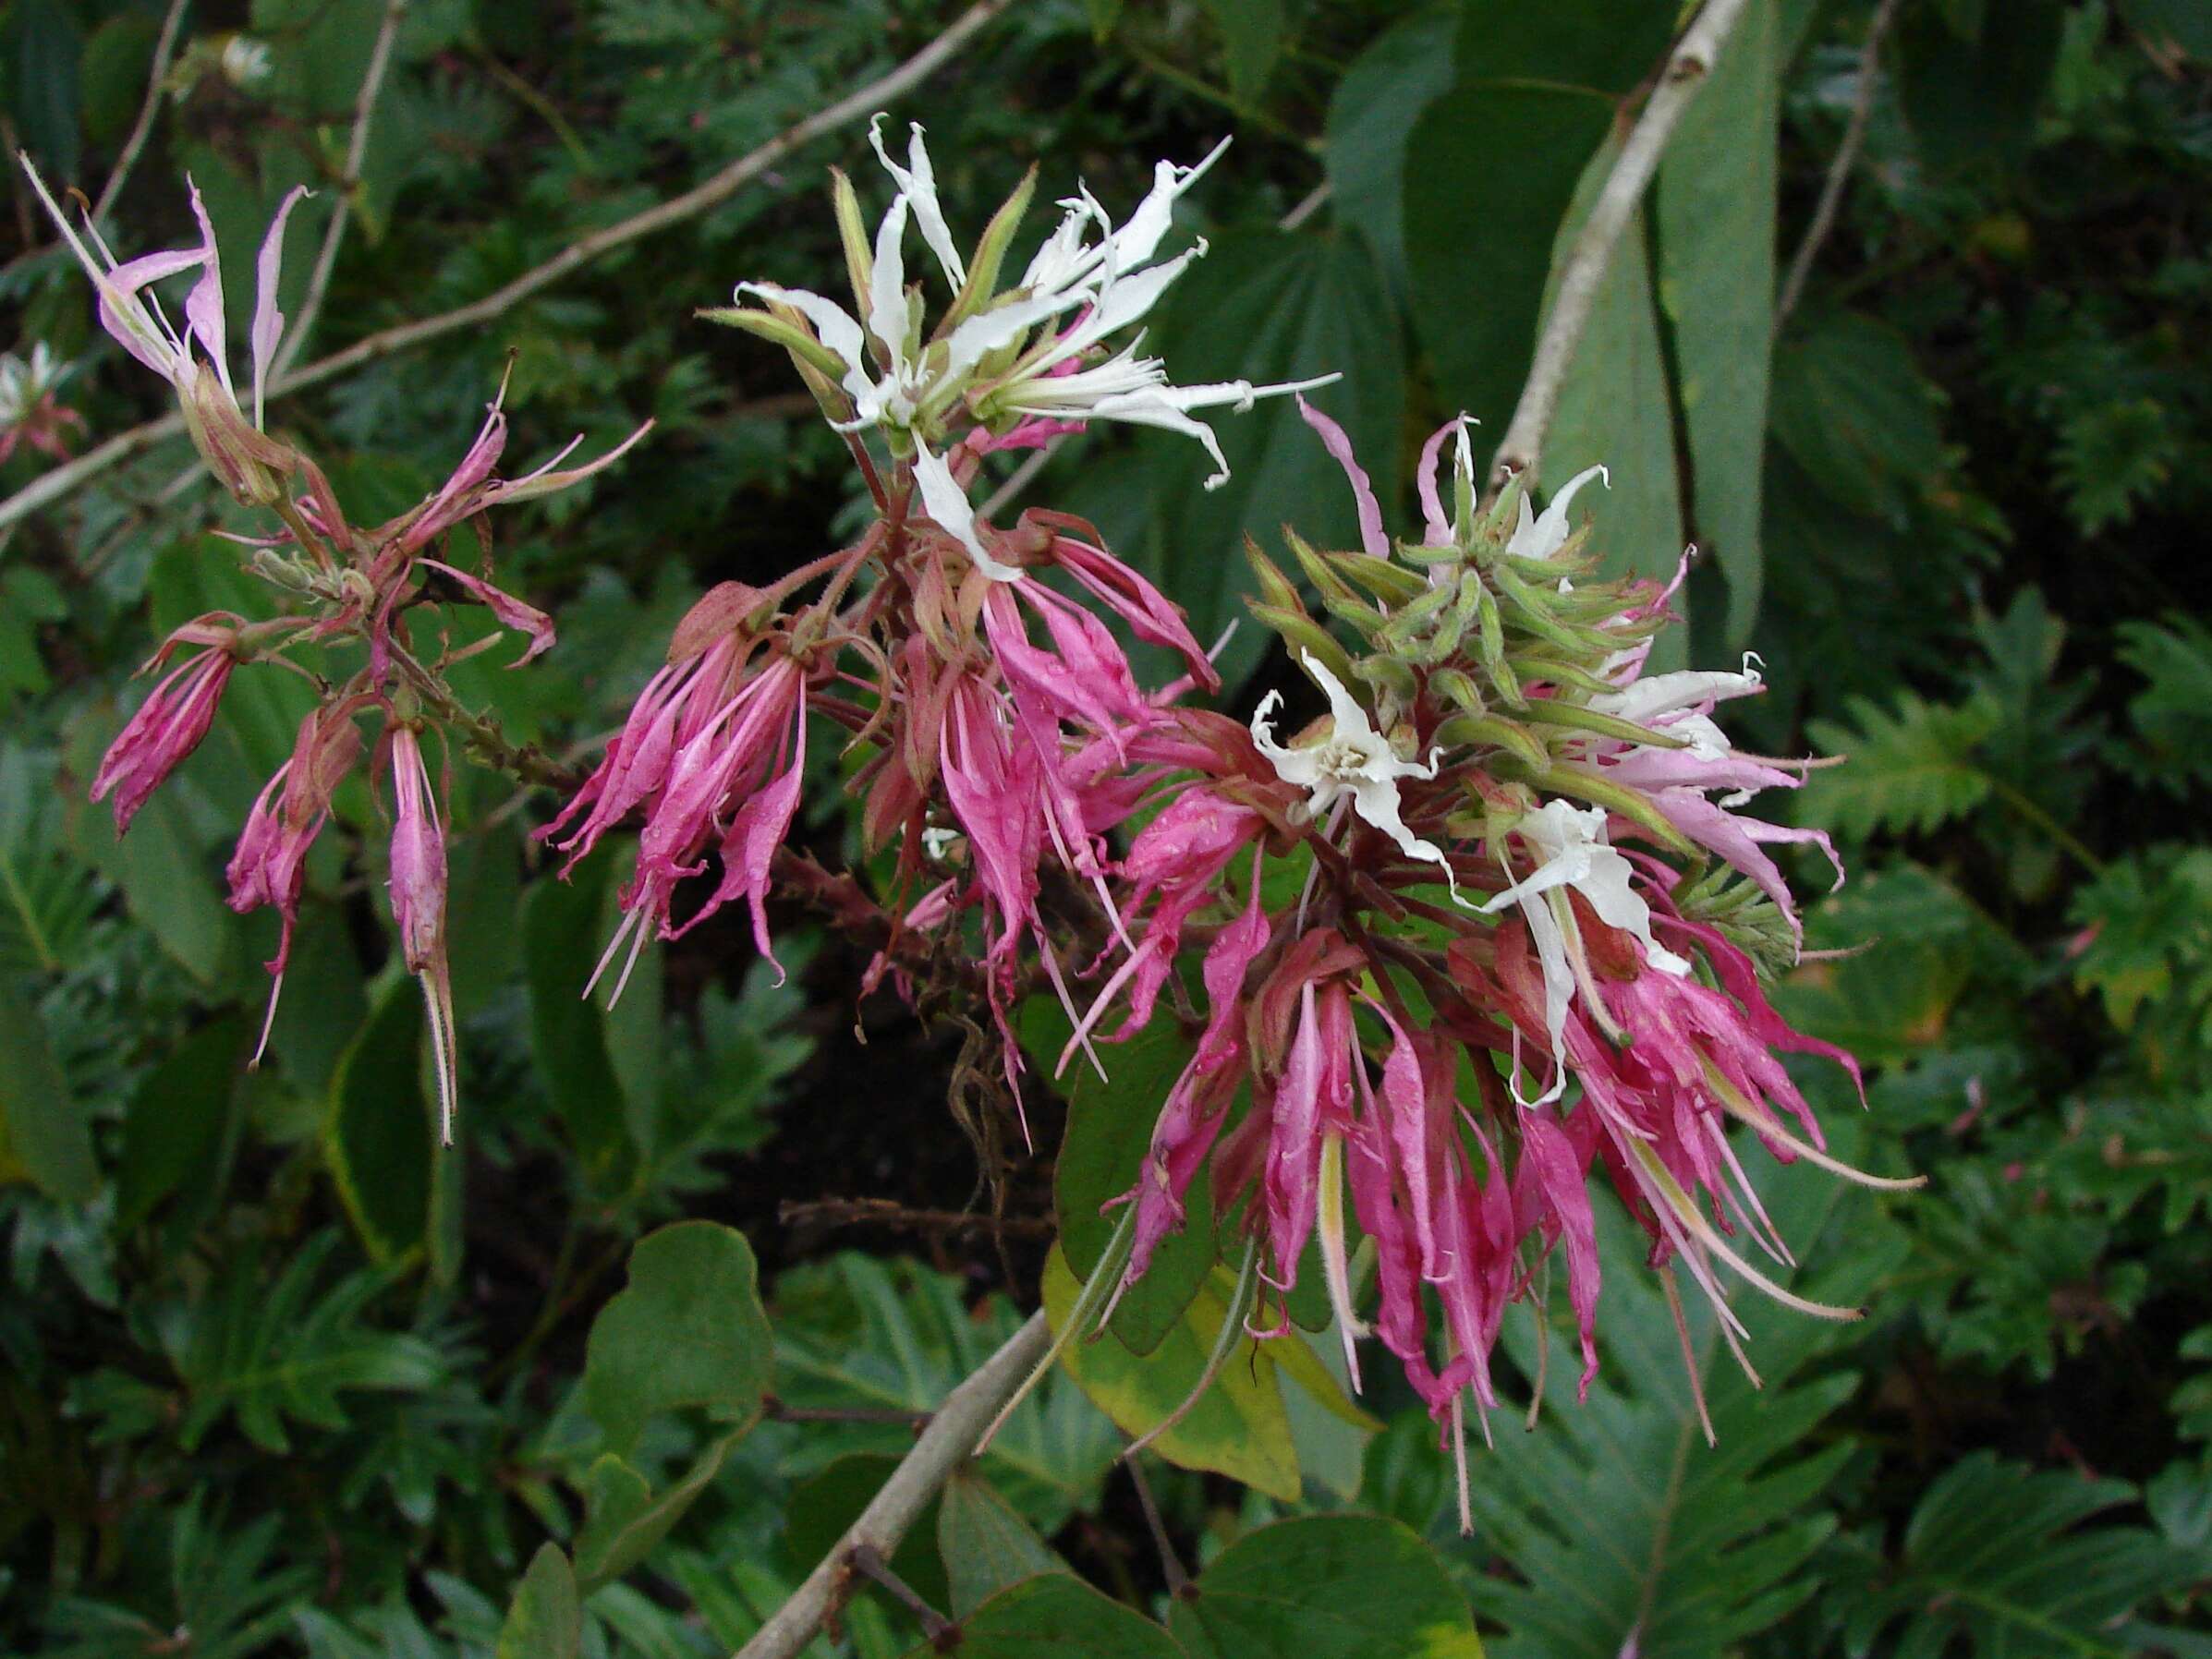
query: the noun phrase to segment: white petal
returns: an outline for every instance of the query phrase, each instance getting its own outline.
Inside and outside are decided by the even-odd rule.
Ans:
[[[808,320],[823,345],[848,366],[843,384],[857,400],[870,395],[876,389],[867,371],[869,366],[865,339],[860,324],[837,303],[812,292],[763,282],[746,282],[736,285],[736,296],[752,295],[796,309]]]
[[[906,197],[896,197],[880,224],[874,249],[869,297],[869,328],[891,353],[894,364],[904,360],[908,321],[901,243],[908,212]]]
[[[1279,777],[1296,787],[1313,789],[1321,782],[1318,754],[1314,750],[1282,747],[1273,737],[1272,716],[1282,701],[1280,692],[1270,691],[1264,696],[1252,717],[1250,727],[1255,745],[1274,768]]]
[[[959,540],[980,570],[993,581],[1018,580],[1024,575],[1019,568],[998,563],[984,550],[977,531],[973,513],[963,490],[954,478],[948,463],[918,441],[913,470],[928,515]]]
[[[1533,558],[1550,558],[1556,554],[1571,535],[1566,514],[1572,499],[1592,477],[1603,478],[1610,489],[1610,475],[1604,466],[1594,466],[1574,476],[1556,495],[1543,513],[1531,523],[1526,518],[1525,495],[1523,499],[1523,518],[1506,550],[1515,555]]]
[[[1344,686],[1320,660],[1308,652],[1300,650],[1300,662],[1323,690],[1331,705],[1334,736],[1341,740],[1367,744],[1379,741],[1377,733],[1365,710]]]
[[[957,292],[966,282],[966,267],[954,245],[937,194],[931,163],[924,144],[924,128],[918,123],[910,123],[909,165],[903,168],[892,160],[883,144],[880,127],[886,117],[879,113],[870,122],[869,138],[879,160],[898,184],[903,197],[911,203],[915,221],[925,241],[936,256],[952,288]]]

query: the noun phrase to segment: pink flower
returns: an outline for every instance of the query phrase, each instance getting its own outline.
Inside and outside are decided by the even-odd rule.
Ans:
[[[318,708],[302,721],[292,757],[273,775],[249,811],[227,872],[230,906],[241,914],[264,904],[279,910],[283,928],[277,954],[265,965],[274,979],[255,1061],[265,1047],[282,987],[303,887],[307,854],[329,817],[333,793],[359,755],[360,738],[352,720],[353,703]]]
[[[152,793],[205,737],[237,661],[236,616],[217,612],[197,619],[174,632],[140,672],[159,666],[182,645],[194,644],[207,648],[171,670],[155,686],[107,750],[91,784],[91,800],[97,802],[115,794],[114,816],[119,837]]]
[[[578,854],[634,805],[647,813],[633,876],[620,898],[626,914],[586,988],[587,996],[627,937],[630,952],[612,995],[618,999],[649,932],[672,940],[738,895],[748,899],[757,946],[773,963],[764,914],[769,865],[796,812],[804,760],[805,676],[796,661],[781,654],[715,702],[714,693],[735,662],[737,648],[733,636],[696,658],[687,673],[650,684],[600,769],[553,830],[589,798],[593,815],[565,846],[582,842]],[[717,845],[723,860],[723,878],[690,919],[678,927],[671,914],[677,884],[704,871],[709,847]]]
[[[457,1038],[445,944],[447,875],[444,834],[416,731],[410,724],[394,722],[388,728],[395,816],[390,846],[389,897],[406,965],[422,986],[431,1030],[440,1098],[441,1137],[450,1146],[457,1101]]]

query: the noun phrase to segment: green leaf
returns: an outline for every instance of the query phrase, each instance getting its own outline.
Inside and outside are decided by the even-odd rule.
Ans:
[[[842,1544],[845,1535],[899,1465],[899,1458],[888,1452],[863,1452],[836,1457],[809,1478],[796,1483],[784,1510],[784,1527],[777,1544],[780,1556],[796,1579],[803,1578]],[[931,1606],[945,1607],[955,1599],[950,1576],[951,1557],[935,1547],[940,1529],[942,1497],[926,1506],[893,1552],[890,1563],[893,1571]]]
[[[0,994],[0,1183],[27,1180],[54,1199],[69,1204],[88,1204],[98,1191],[99,1178],[89,1126],[55,1060],[39,1011],[18,987]]]
[[[582,1616],[575,1575],[568,1560],[557,1545],[550,1543],[541,1545],[517,1589],[498,1639],[494,1659],[577,1659],[582,1634]]]
[[[2010,164],[2024,156],[2034,139],[2036,119],[2058,60],[2066,8],[2055,0],[2015,0],[2005,7],[2002,27],[1981,29],[1966,39],[1926,7],[1901,17],[1896,35],[1900,100],[1928,166],[1940,173],[1978,161]]]
[[[391,1282],[386,1272],[366,1271],[349,1275],[318,1297],[322,1270],[341,1240],[335,1229],[326,1229],[296,1253],[273,1282],[265,1282],[258,1262],[238,1262],[190,1308],[164,1322],[162,1337],[189,1399],[177,1431],[180,1445],[190,1451],[225,1414],[235,1411],[240,1431],[264,1451],[280,1456],[292,1450],[283,1422],[291,1418],[326,1430],[346,1428],[350,1422],[339,1398],[349,1391],[419,1392],[434,1387],[444,1375],[436,1350],[416,1335],[365,1327],[360,1320],[368,1306]]]
[[[1287,1520],[1248,1533],[1221,1554],[1172,1609],[1169,1626],[1194,1659],[1262,1659],[1292,1653],[1303,1659],[1480,1659],[1483,1651],[1465,1598],[1429,1546],[1400,1521],[1357,1515],[1332,1515]]]
[[[146,84],[159,30],[156,18],[140,12],[124,12],[103,22],[86,42],[79,73],[85,130],[99,144],[119,141],[133,122],[146,93]]]
[[[589,1469],[583,1483],[587,1510],[585,1522],[575,1542],[576,1575],[580,1591],[587,1595],[629,1570],[651,1552],[717,1475],[741,1431],[711,1443],[686,1474],[665,1492],[655,1497],[644,1477],[614,1452],[603,1453]]]
[[[1926,834],[1975,809],[1988,794],[1992,781],[1975,752],[2000,725],[2003,710],[1991,697],[1978,694],[1958,706],[1934,705],[1911,691],[1900,691],[1890,711],[1864,697],[1848,699],[1852,726],[1823,720],[1808,722],[1808,734],[1826,754],[1846,756],[1846,764],[1815,774],[1798,798],[1797,814],[1800,822],[1825,824],[1845,836],[1864,837],[1885,831]]]
[[[1366,237],[1394,295],[1404,296],[1408,283],[1404,229],[1404,188],[1409,164],[1423,159],[1409,153],[1407,141],[1423,110],[1452,84],[1452,47],[1459,24],[1459,6],[1435,5],[1398,22],[1374,40],[1346,69],[1331,98],[1323,155],[1335,216]]]
[[[1544,447],[1543,481],[1555,488],[1589,466],[1607,465],[1610,487],[1583,494],[1595,524],[1594,540],[1607,575],[1635,575],[1667,580],[1677,567],[1684,541],[1674,442],[1671,399],[1651,292],[1643,214],[1637,213],[1625,231],[1602,278],[1586,330],[1562,385],[1556,415]],[[1671,668],[1683,648],[1680,633],[1661,637],[1651,659],[1654,668]],[[1561,235],[1562,258],[1579,221],[1578,213]],[[1603,153],[1587,176],[1593,189],[1604,173]]]
[[[1817,1587],[1805,1565],[1836,1521],[1820,1499],[1851,1455],[1851,1441],[1816,1433],[1858,1386],[1851,1373],[1827,1372],[1800,1382],[1794,1374],[1836,1340],[1838,1328],[1741,1290],[1732,1303],[1751,1333],[1744,1346],[1765,1386],[1755,1388],[1720,1340],[1703,1295],[1683,1278],[1693,1357],[1718,1444],[1708,1447],[1701,1432],[1681,1343],[1658,1281],[1646,1264],[1647,1240],[1609,1204],[1598,1210],[1605,1277],[1599,1336],[1604,1365],[1585,1403],[1561,1400],[1530,1435],[1503,1425],[1493,1447],[1470,1448],[1475,1539],[1445,1546],[1476,1563],[1503,1556],[1513,1573],[1472,1580],[1477,1611],[1505,1626],[1499,1659],[1616,1659],[1625,1650],[1647,1659],[1707,1659],[1770,1627]],[[1775,1226],[1801,1260],[1825,1267],[1791,1279],[1798,1292],[1838,1305],[1855,1304],[1902,1254],[1862,1193],[1804,1163],[1779,1169],[1745,1143],[1744,1151]],[[1536,1368],[1527,1326],[1509,1321],[1507,1338],[1525,1375]],[[1845,1119],[1832,1124],[1834,1150],[1847,1160],[1858,1153],[1858,1124]],[[1553,1378],[1572,1362],[1571,1334],[1554,1333]]]
[[[1888,1581],[1853,1599],[1849,1631],[1857,1652],[1905,1621],[1895,1652],[1935,1655],[1958,1642],[1977,1654],[2061,1653],[2085,1656],[2117,1656],[2145,1651],[2121,1627],[2131,1613],[2200,1579],[2201,1558],[2138,1525],[2084,1525],[2100,1513],[2139,1501],[2137,1489],[2124,1481],[2086,1479],[2072,1471],[2039,1471],[1986,1450],[1971,1454],[1941,1475],[1923,1496],[1906,1529],[1902,1556]]]
[[[1101,1206],[1131,1191],[1139,1179],[1160,1105],[1190,1058],[1193,1047],[1173,1020],[1161,1016],[1125,1044],[1100,1044],[1097,1050],[1109,1071],[1103,1081],[1079,1051],[1060,1081],[1068,1107],[1067,1124],[1054,1170],[1054,1199],[1061,1247],[1076,1275],[1088,1278],[1105,1249],[1115,1224]],[[1218,1259],[1209,1183],[1201,1179],[1190,1185],[1185,1228],[1162,1241],[1146,1275],[1122,1295],[1110,1326],[1128,1349],[1150,1354],[1174,1327]],[[1073,1028],[1055,998],[1038,997],[1023,1011],[1021,1036],[1040,1072],[1050,1072]]]
[[[1677,387],[1694,476],[1695,539],[1716,562],[1729,587],[1725,637],[1732,648],[1748,639],[1761,594],[1761,492],[1774,297],[1781,23],[1779,0],[1752,0],[1719,56],[1708,83],[1683,115],[1657,178],[1652,226],[1659,255],[1659,297],[1671,328]]]
[[[1249,672],[1267,648],[1268,635],[1245,618],[1243,600],[1254,587],[1247,562],[1234,554],[1246,536],[1275,546],[1286,523],[1320,547],[1357,546],[1355,508],[1349,490],[1287,396],[1258,403],[1247,413],[1218,412],[1212,418],[1233,478],[1213,491],[1202,487],[1212,469],[1191,440],[1149,432],[1107,466],[1092,451],[1072,505],[1097,521],[1117,553],[1152,575],[1188,612],[1196,636],[1209,645],[1233,620],[1246,619],[1220,660],[1232,684]],[[1351,236],[1271,231],[1224,233],[1163,300],[1150,344],[1185,382],[1246,380],[1258,385],[1341,371],[1343,381],[1308,394],[1316,406],[1343,424],[1371,476],[1379,500],[1395,499],[1404,367],[1397,332],[1367,249]]]
[[[940,1496],[936,1537],[948,1584],[950,1610],[954,1617],[965,1617],[991,1596],[1039,1573],[1066,1572],[1068,1568],[1014,1508],[985,1481],[961,1470],[950,1479]]]
[[[1657,67],[1683,9],[1672,0],[1560,0],[1544,7],[1539,26],[1534,26],[1524,0],[1462,0],[1462,24],[1455,54],[1462,79],[1481,76],[1497,80],[1545,81],[1590,91],[1611,97],[1627,94]]]
[[[142,1225],[164,1200],[181,1191],[186,1196],[179,1219],[187,1231],[213,1205],[236,1132],[237,1087],[246,1035],[243,1020],[234,1012],[190,1034],[135,1090],[125,1117],[121,1156],[116,1174],[115,1232],[126,1235]]]
[[[743,1234],[718,1223],[694,1220],[665,1227],[639,1241],[630,1255],[628,1286],[603,1308],[590,1328],[583,1384],[583,1403],[617,1450],[634,1448],[649,1417],[679,1407],[702,1407],[717,1421],[749,1424],[760,1410],[772,1373],[772,1336],[759,1297],[756,1260]]]
[[[1241,105],[1256,105],[1283,50],[1286,22],[1282,0],[1201,0],[1222,37],[1231,94]]]
[[[57,0],[16,0],[6,20],[16,73],[14,95],[8,102],[13,122],[51,181],[74,183],[80,153],[80,63],[84,47],[82,31],[69,6]]]
[[[2176,794],[2185,793],[2192,781],[2212,779],[2212,632],[2193,618],[2176,612],[2157,623],[2134,621],[2121,624],[2119,659],[2149,684],[2128,702],[2129,717],[2148,752],[2142,774],[2145,781]]]
[[[1159,1625],[1065,1573],[1047,1573],[1022,1582],[992,1598],[962,1621],[945,1646],[926,1641],[910,1650],[906,1659],[925,1659],[946,1651],[973,1659],[1183,1659],[1184,1649]]]
[[[1557,235],[1587,163],[1610,130],[1613,107],[1604,96],[1570,87],[1497,84],[1486,79],[1460,82],[1426,108],[1408,139],[1404,208],[1410,306],[1414,328],[1431,358],[1444,406],[1465,409],[1500,435],[1529,368]]]
[[[133,821],[129,834],[117,841],[106,811],[89,813],[79,820],[87,853],[121,889],[131,913],[202,986],[221,985],[234,970],[239,955],[237,926],[224,903],[206,857],[209,843],[195,826],[188,802],[197,798],[189,779],[173,777],[147,801]]]
[[[425,1245],[430,1220],[432,1156],[438,1156],[432,1109],[422,1085],[422,1011],[419,992],[410,977],[392,975],[378,995],[369,1020],[349,1046],[334,1077],[322,1132],[324,1157],[340,1199],[373,1260],[383,1263],[410,1256]]]
[[[610,858],[588,861],[573,881],[543,880],[532,884],[523,909],[524,961],[529,994],[531,1038],[538,1072],[578,1156],[585,1178],[596,1192],[611,1194],[626,1189],[638,1156],[624,1095],[609,1053],[605,1014],[580,996],[595,959]]]
[[[1183,1467],[1222,1472],[1285,1503],[1297,1501],[1301,1489],[1296,1454],[1269,1344],[1243,1338],[1194,1411],[1151,1444],[1159,1453]],[[1183,1404],[1200,1378],[1230,1307],[1211,1284],[1193,1299],[1177,1328],[1144,1359],[1132,1354],[1111,1335],[1072,1342],[1062,1362],[1088,1395],[1125,1434],[1146,1435]],[[1048,1260],[1043,1285],[1044,1302],[1057,1332],[1069,1315],[1081,1288],[1057,1248]]]
[[[1935,412],[1941,394],[1921,376],[1905,338],[1883,322],[1856,313],[1837,313],[1792,330],[1773,353],[1770,416],[1775,438],[1823,490],[1844,506],[1902,527],[1909,508],[1942,465],[1941,433]]]

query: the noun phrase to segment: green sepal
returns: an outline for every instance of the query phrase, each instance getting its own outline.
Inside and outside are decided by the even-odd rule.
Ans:
[[[1521,717],[1531,722],[1618,739],[1630,744],[1666,748],[1688,747],[1686,741],[1621,718],[1555,699],[1539,698],[1529,701]]]
[[[1035,163],[986,226],[970,260],[966,281],[939,325],[938,337],[945,337],[962,321],[987,307],[991,302],[1008,247],[1033,199],[1039,170]]]
[[[764,310],[735,306],[700,309],[696,314],[701,319],[745,331],[785,348],[797,362],[811,367],[833,382],[840,381],[849,367],[801,324]]]
[[[865,317],[872,285],[872,253],[869,235],[856,192],[847,175],[840,168],[831,167],[833,212],[843,249],[848,278],[859,314]]]
[[[1671,850],[1690,857],[1702,857],[1701,850],[1680,832],[1642,793],[1608,781],[1579,769],[1554,767],[1530,777],[1530,781],[1551,793],[1570,795],[1632,819],[1647,830]]]
[[[1258,622],[1279,634],[1293,649],[1309,651],[1341,682],[1348,683],[1352,677],[1349,655],[1341,644],[1304,612],[1247,601],[1252,614]]]
[[[1514,722],[1493,716],[1465,714],[1449,718],[1437,728],[1435,742],[1450,746],[1487,745],[1522,760],[1533,774],[1548,770],[1550,765],[1550,754],[1535,737]]]
[[[1430,587],[1425,578],[1391,563],[1365,553],[1342,552],[1331,555],[1330,560],[1345,579],[1356,583],[1391,605],[1404,605],[1418,598]]]

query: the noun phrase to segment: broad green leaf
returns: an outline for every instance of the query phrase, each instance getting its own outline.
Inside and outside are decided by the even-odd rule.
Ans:
[[[1297,1501],[1300,1485],[1296,1454],[1270,1345],[1246,1338],[1190,1414],[1151,1444],[1161,1455],[1185,1467],[1220,1471],[1287,1503]],[[1148,1433],[1182,1405],[1201,1378],[1229,1307],[1209,1284],[1193,1299],[1178,1326],[1149,1357],[1135,1357],[1110,1334],[1092,1339],[1079,1338],[1066,1350],[1063,1362],[1088,1397],[1124,1432],[1135,1436]],[[1045,1305],[1057,1331],[1068,1315],[1081,1289],[1057,1248],[1048,1260],[1043,1285]]]
[[[1459,6],[1440,4],[1407,17],[1376,38],[1345,70],[1331,100],[1323,157],[1331,189],[1331,212],[1366,237],[1394,295],[1404,297],[1408,281],[1404,233],[1404,189],[1407,172],[1426,159],[1408,151],[1408,139],[1422,111],[1452,83],[1452,45],[1459,25]]]
[[[575,1575],[568,1560],[557,1545],[549,1542],[541,1545],[518,1586],[498,1639],[495,1659],[576,1659],[582,1635],[582,1616]]]
[[[60,0],[16,0],[5,19],[16,80],[8,104],[15,127],[49,177],[59,182],[75,182],[80,151],[80,63],[85,42],[74,8]]]
[[[1708,83],[1684,113],[1658,176],[1648,228],[1659,252],[1659,297],[1671,329],[1676,385],[1691,461],[1695,540],[1726,578],[1729,605],[1724,637],[1732,648],[1744,644],[1756,615],[1761,591],[1761,492],[1774,297],[1781,0],[1751,0],[1717,60]]]
[[[1257,104],[1283,50],[1286,21],[1283,0],[1201,0],[1221,34],[1231,94],[1240,104]]]
[[[137,1088],[126,1111],[121,1157],[116,1171],[115,1229],[119,1235],[134,1231],[170,1195],[183,1192],[182,1218],[188,1228],[215,1202],[236,1129],[236,1107],[246,1035],[242,1019],[233,1012],[189,1034]]]
[[[1585,168],[1610,128],[1612,108],[1609,99],[1579,88],[1464,79],[1427,106],[1408,139],[1404,208],[1410,306],[1415,330],[1428,353],[1445,408],[1464,408],[1481,421],[1494,444],[1510,415],[1531,358],[1556,236]]]
[[[1170,1628],[1194,1659],[1261,1659],[1292,1653],[1303,1659],[1480,1659],[1483,1650],[1465,1597],[1432,1550],[1399,1520],[1346,1514],[1288,1520],[1248,1533],[1221,1553],[1171,1610]]]
[[[1184,1650],[1165,1629],[1129,1607],[1111,1600],[1070,1574],[1056,1571],[1034,1577],[991,1598],[961,1622],[947,1646],[925,1642],[910,1650],[906,1659],[925,1659],[946,1651],[971,1659],[1183,1659]]]
[[[89,1204],[98,1189],[99,1176],[88,1124],[53,1054],[44,1025],[34,1003],[16,986],[0,994],[0,1183],[26,1180],[52,1197],[67,1204]]]
[[[131,125],[145,96],[147,78],[159,30],[155,18],[143,13],[125,12],[106,19],[87,40],[81,60],[80,81],[84,125],[90,137],[103,144],[119,141]]]
[[[1153,576],[1188,612],[1197,638],[1209,646],[1233,620],[1243,622],[1220,660],[1225,679],[1234,685],[1261,659],[1271,636],[1250,623],[1242,604],[1253,579],[1240,551],[1245,536],[1275,548],[1287,523],[1319,547],[1357,546],[1355,509],[1350,490],[1287,396],[1210,415],[1233,477],[1217,490],[1203,488],[1212,467],[1190,439],[1146,433],[1109,463],[1087,454],[1082,483],[1063,499],[1097,521],[1115,552]],[[1341,372],[1344,380],[1307,394],[1315,406],[1344,424],[1381,500],[1394,500],[1398,486],[1403,367],[1399,338],[1371,257],[1360,241],[1346,236],[1272,231],[1225,232],[1163,299],[1149,346],[1173,366],[1178,383],[1247,380],[1258,385]]]
[[[581,998],[599,948],[599,926],[611,860],[603,854],[583,865],[573,881],[541,880],[532,884],[523,908],[524,963],[529,992],[533,1051],[541,1078],[594,1191],[612,1194],[626,1187],[637,1157],[624,1094],[608,1052],[605,1018],[598,1005]]]
[[[371,1016],[341,1060],[332,1084],[322,1135],[324,1158],[344,1207],[373,1259],[384,1264],[423,1248],[429,1226],[432,1157],[438,1154],[432,1108],[422,1086],[421,1042],[424,1023],[419,992],[412,978],[394,974],[377,996]]]
[[[1674,443],[1672,404],[1651,290],[1644,214],[1639,212],[1628,224],[1605,272],[1587,326],[1563,382],[1542,462],[1542,483],[1553,490],[1589,466],[1606,465],[1610,485],[1587,489],[1576,504],[1587,503],[1604,573],[1671,579],[1685,543]],[[1650,661],[1655,670],[1679,666],[1684,645],[1678,631],[1660,636]],[[1599,182],[1602,165],[1593,167],[1588,183]],[[1562,256],[1574,232],[1562,234]]]
[[[371,1008],[368,984],[345,907],[310,897],[302,908],[285,979],[286,994],[278,999],[268,1050],[280,1063],[286,1081],[298,1089],[319,1095],[328,1091],[343,1057],[367,1023]]]
[[[717,1222],[689,1221],[665,1227],[639,1241],[630,1255],[628,1286],[603,1308],[591,1326],[583,1381],[583,1403],[616,1449],[631,1449],[652,1414],[679,1407],[702,1407],[717,1421],[748,1424],[759,1411],[772,1372],[772,1336],[759,1297],[757,1265],[744,1235]]]
[[[1773,433],[1786,452],[1831,499],[1853,510],[1899,527],[1942,462],[1941,434],[1936,413],[1939,394],[1921,376],[1905,338],[1885,323],[1856,313],[1841,313],[1794,327],[1775,349],[1770,384]]]
[[[587,1518],[575,1541],[576,1576],[585,1595],[625,1573],[650,1554],[715,1477],[737,1435],[733,1434],[709,1444],[689,1471],[665,1492],[655,1497],[644,1477],[615,1453],[602,1454],[584,1477]]]
[[[2004,6],[2002,26],[1980,29],[1974,38],[1964,38],[1926,6],[1900,18],[1896,43],[1901,103],[1928,166],[1942,172],[1982,160],[2007,164],[2022,159],[2033,141],[2036,118],[2058,59],[2066,7],[2056,0],[2011,0]]]
[[[1683,9],[1673,0],[1555,0],[1536,18],[1522,0],[1462,0],[1462,23],[1455,52],[1460,79],[1541,81],[1586,89],[1615,98],[1629,92],[1656,69]]]
[[[889,1453],[863,1452],[838,1457],[793,1488],[777,1547],[783,1562],[796,1579],[802,1579],[843,1542],[844,1536],[898,1466],[899,1457]],[[938,1548],[942,1497],[925,1507],[890,1557],[892,1569],[930,1605],[944,1608],[956,1599],[950,1576],[951,1558]]]
[[[936,1536],[949,1587],[951,1614],[962,1617],[993,1595],[1039,1573],[1069,1570],[1023,1518],[986,1481],[964,1471],[955,1472],[940,1496]]]
[[[1139,1179],[1161,1103],[1190,1058],[1191,1045],[1166,1010],[1128,1043],[1096,1046],[1109,1073],[1103,1080],[1079,1051],[1059,1081],[1069,1108],[1063,1140],[1054,1168],[1054,1197],[1061,1248],[1076,1275],[1088,1278],[1106,1246],[1115,1220],[1101,1206],[1131,1191]],[[1190,1184],[1185,1228],[1162,1241],[1146,1275],[1123,1293],[1111,1326],[1129,1350],[1149,1354],[1174,1326],[1218,1258],[1209,1183],[1202,1177]],[[1022,1036],[1039,1072],[1049,1072],[1073,1028],[1055,999],[1039,996],[1023,1011]]]
[[[215,873],[205,854],[211,850],[186,803],[194,793],[189,779],[176,775],[146,802],[125,837],[115,839],[110,816],[103,810],[89,813],[79,821],[88,854],[122,890],[131,913],[203,987],[222,985],[239,964],[238,928],[221,899]]]

